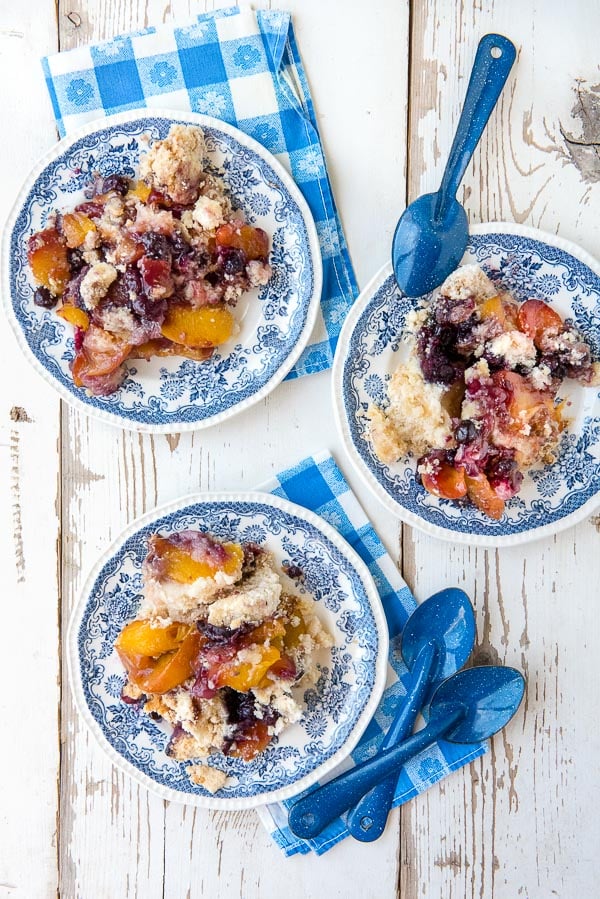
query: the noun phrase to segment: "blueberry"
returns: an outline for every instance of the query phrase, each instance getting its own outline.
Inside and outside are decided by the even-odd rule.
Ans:
[[[152,258],[166,260],[170,260],[172,256],[171,243],[165,235],[155,232],[146,232],[139,237],[146,251],[146,255]]]
[[[474,422],[468,419],[465,419],[460,422],[455,429],[454,434],[457,444],[467,444],[472,442],[477,436],[478,432]]]
[[[51,292],[46,287],[40,286],[35,291],[33,299],[35,305],[42,308],[51,309],[57,304],[57,297],[53,296]]]
[[[84,192],[85,195],[89,200],[95,196],[104,194],[113,191],[123,196],[129,191],[129,179],[124,176],[113,174],[105,177],[97,176],[92,183],[88,185]]]
[[[72,275],[77,274],[86,264],[82,252],[78,249],[70,249],[67,253],[68,262],[71,270]]]
[[[189,253],[191,249],[190,245],[179,231],[174,231],[170,238],[173,255],[179,257]]]
[[[240,249],[232,247],[221,248],[219,260],[225,274],[233,276],[244,271],[247,261],[246,254]]]

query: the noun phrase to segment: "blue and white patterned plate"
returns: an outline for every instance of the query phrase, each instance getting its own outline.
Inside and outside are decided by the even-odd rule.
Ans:
[[[144,109],[122,113],[90,124],[54,147],[32,171],[21,190],[7,224],[2,245],[3,304],[21,346],[40,374],[58,390],[63,399],[113,424],[134,430],[161,433],[199,429],[220,422],[264,398],[286,376],[307,343],[316,318],[321,294],[321,258],[315,226],[304,198],[281,164],[258,143],[231,125],[203,115]],[[174,357],[132,361],[125,384],[110,397],[95,397],[74,386],[68,364],[73,356],[72,328],[53,313],[33,305],[34,286],[27,262],[27,237],[44,227],[51,210],[71,208],[84,200],[83,189],[94,171],[135,175],[140,154],[150,141],[165,137],[173,121],[200,125],[206,133],[209,161],[222,173],[234,201],[252,222],[271,236],[273,276],[265,287],[251,291],[239,301],[235,315],[241,327],[240,334],[219,348],[210,360],[202,362]]]
[[[160,508],[135,521],[100,559],[88,579],[70,623],[68,639],[69,671],[78,709],[114,764],[163,798],[211,808],[240,809],[288,798],[308,787],[341,762],[351,752],[374,713],[383,692],[387,671],[388,631],[378,593],[365,564],[333,528],[312,512],[269,494],[251,493],[242,495],[199,494]],[[146,538],[157,531],[164,535],[185,528],[205,529],[225,539],[260,542],[273,552],[278,562],[299,565],[306,577],[300,592],[308,592],[318,603],[317,613],[334,640],[333,649],[319,651],[320,676],[314,689],[297,688],[297,696],[306,706],[301,721],[285,729],[261,755],[250,763],[216,754],[211,757],[211,764],[231,775],[231,782],[215,796],[189,781],[185,763],[175,761],[164,754],[171,727],[155,722],[135,706],[125,704],[119,697],[126,676],[113,644],[123,625],[135,617],[141,595],[141,566],[147,551]]]
[[[401,341],[406,316],[414,303],[399,292],[389,264],[372,280],[353,307],[342,330],[333,367],[333,400],[338,427],[353,464],[371,491],[392,512],[410,524],[443,539],[483,546],[513,545],[552,534],[583,520],[600,502],[600,395],[597,388],[585,388],[566,380],[559,394],[565,398],[569,426],[561,436],[556,463],[529,472],[518,495],[507,503],[505,514],[496,522],[472,506],[464,506],[434,497],[415,481],[416,460],[411,457],[389,466],[377,460],[365,435],[365,415],[368,405],[385,403],[387,379],[406,355],[406,347]],[[544,299],[581,330],[592,349],[595,358],[600,358],[600,266],[592,257],[565,240],[520,225],[491,223],[472,227],[464,263],[478,262],[490,277],[520,301],[532,298]]]

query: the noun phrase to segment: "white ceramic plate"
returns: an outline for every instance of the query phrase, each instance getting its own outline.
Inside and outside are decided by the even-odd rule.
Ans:
[[[218,423],[258,402],[277,386],[300,356],[314,326],[321,295],[322,265],[316,229],[303,195],[278,161],[256,141],[226,123],[198,114],[145,109],[122,113],[89,124],[48,152],[26,179],[7,222],[2,248],[3,305],[22,349],[40,374],[70,403],[110,423],[134,430],[161,433],[199,429]],[[94,172],[135,175],[140,154],[150,141],[165,137],[173,122],[197,124],[205,131],[210,164],[221,171],[235,204],[243,210],[248,220],[268,232],[272,246],[269,258],[274,272],[266,287],[248,292],[240,301],[234,314],[242,327],[238,336],[219,347],[211,359],[203,363],[177,357],[132,361],[124,385],[108,397],[91,396],[74,385],[68,365],[73,356],[73,328],[50,311],[33,305],[34,284],[27,262],[27,238],[42,228],[53,209],[66,210],[85,200],[83,190]]]
[[[305,789],[341,762],[352,751],[374,713],[383,692],[387,671],[388,631],[379,596],[366,566],[334,529],[315,514],[269,494],[251,493],[242,495],[198,494],[160,508],[135,521],[108,549],[89,576],[71,620],[68,637],[68,658],[71,683],[79,711],[113,764],[165,799],[213,808],[240,809],[288,798]],[[136,615],[141,592],[141,566],[147,551],[146,538],[156,532],[166,534],[187,528],[205,529],[223,538],[261,543],[274,553],[277,561],[301,566],[305,577],[303,589],[316,600],[319,617],[334,639],[334,646],[319,655],[320,675],[316,688],[296,688],[306,710],[301,721],[285,729],[263,753],[249,763],[214,753],[210,764],[228,773],[232,781],[215,796],[189,781],[185,764],[166,756],[165,751],[172,728],[152,720],[136,706],[127,705],[119,698],[126,676],[113,644],[121,628]]]
[[[480,546],[506,546],[540,538],[572,526],[589,515],[600,504],[600,395],[597,388],[585,388],[566,380],[559,394],[566,399],[569,427],[561,436],[556,463],[526,474],[520,493],[506,504],[506,510],[499,522],[490,519],[472,505],[462,505],[432,496],[415,481],[416,459],[408,457],[393,465],[384,465],[375,456],[365,434],[365,414],[369,405],[386,401],[386,383],[407,352],[401,341],[406,316],[415,302],[401,295],[389,264],[377,274],[354,304],[344,325],[337,348],[333,370],[333,400],[336,419],[345,447],[356,469],[371,491],[390,511],[413,526],[443,539]],[[600,358],[600,266],[592,257],[569,242],[537,230],[512,224],[492,223],[472,227],[464,263],[478,262],[491,278],[522,301],[528,298],[543,299],[576,325],[591,346],[595,358]]]

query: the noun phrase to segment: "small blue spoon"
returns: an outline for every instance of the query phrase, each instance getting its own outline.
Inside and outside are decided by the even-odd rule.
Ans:
[[[408,206],[398,222],[392,243],[392,261],[397,284],[408,297],[419,297],[439,286],[460,263],[468,243],[468,224],[465,210],[456,199],[456,193],[470,160],[505,84],[516,56],[515,46],[505,36],[488,33],[479,43],[460,119],[439,190],[435,193],[423,195]]]
[[[435,594],[419,605],[407,621],[402,634],[401,649],[403,659],[411,674],[411,683],[406,696],[401,699],[398,711],[380,747],[380,752],[399,743],[411,734],[418,713],[439,684],[462,668],[471,654],[475,639],[475,621],[473,609],[466,593],[458,588],[448,588]],[[353,837],[362,842],[374,841],[383,833],[392,804],[398,776],[393,774],[368,793],[348,815],[347,826]]]
[[[524,693],[525,682],[523,676],[515,669],[499,666],[472,667],[454,675],[438,687],[431,701],[429,725],[398,746],[389,749],[345,772],[295,803],[289,812],[289,827],[300,838],[314,838],[329,824],[377,784],[393,774],[397,776],[405,763],[441,738],[454,743],[470,743],[482,741],[494,735],[508,723],[518,709]]]

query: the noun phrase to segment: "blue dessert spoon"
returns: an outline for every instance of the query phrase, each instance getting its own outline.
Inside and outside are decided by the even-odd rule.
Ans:
[[[402,657],[411,675],[411,681],[407,694],[400,702],[400,707],[380,747],[382,751],[399,743],[411,734],[417,715],[439,684],[462,668],[471,654],[475,639],[475,621],[473,609],[466,593],[458,588],[448,588],[435,594],[420,604],[407,621],[402,634],[401,645]],[[354,838],[363,842],[374,841],[383,833],[392,804],[398,775],[392,774],[367,794],[348,815],[347,827]]]
[[[345,772],[295,803],[289,812],[289,827],[298,837],[307,839],[317,836],[324,828],[377,784],[393,774],[398,776],[401,766],[441,738],[454,743],[473,743],[489,738],[503,728],[515,714],[523,698],[525,683],[523,676],[515,669],[499,666],[472,667],[453,675],[438,687],[431,701],[429,722],[426,727],[398,746],[389,749]]]
[[[512,42],[502,35],[488,33],[479,43],[460,119],[439,190],[422,196],[409,205],[398,222],[392,243],[392,264],[399,287],[408,297],[419,297],[438,287],[460,263],[468,243],[468,224],[465,210],[456,199],[456,193],[475,149],[506,82],[516,56],[516,49]]]

